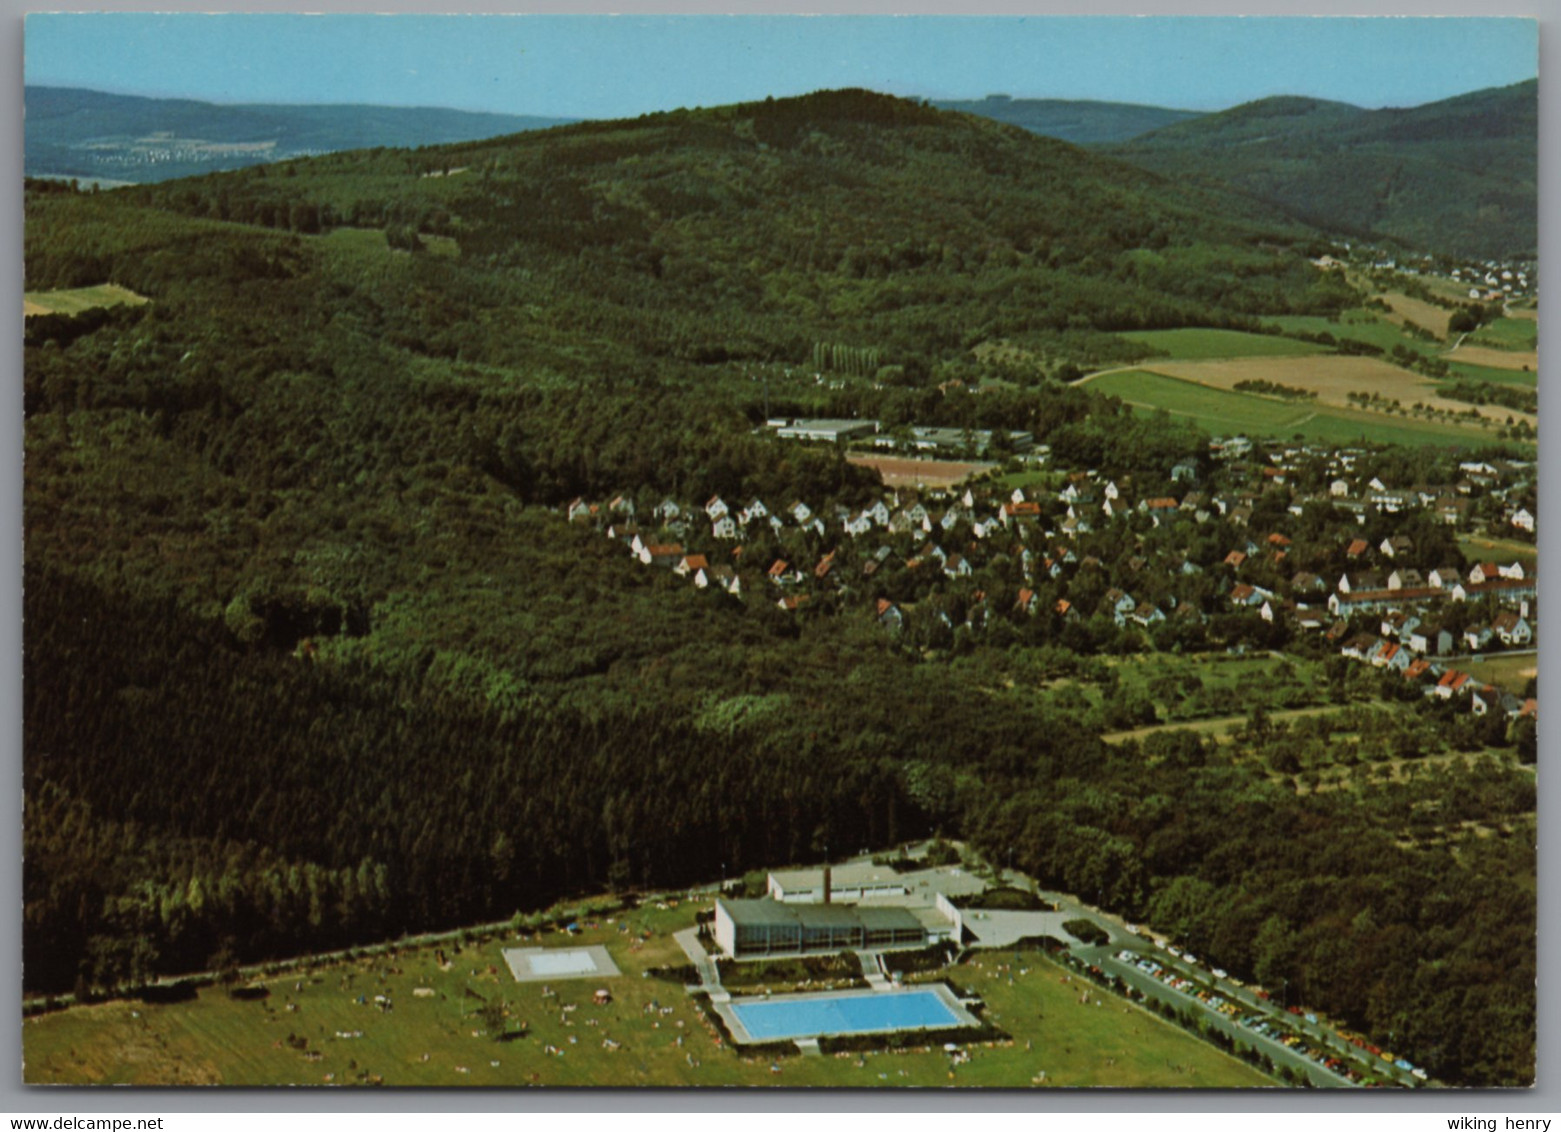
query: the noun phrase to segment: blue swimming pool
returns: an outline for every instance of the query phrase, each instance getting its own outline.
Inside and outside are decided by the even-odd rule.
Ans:
[[[791,997],[732,1003],[730,1008],[755,1041],[761,1041],[917,1029],[936,1029],[967,1025],[934,989],[903,992]]]

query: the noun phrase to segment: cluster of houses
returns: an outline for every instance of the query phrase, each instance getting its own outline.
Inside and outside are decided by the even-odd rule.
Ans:
[[[977,630],[994,614],[1014,619],[1043,615],[1153,633],[1166,623],[1202,625],[1218,614],[1250,614],[1293,636],[1318,634],[1345,655],[1422,680],[1445,675],[1438,658],[1505,648],[1532,648],[1536,634],[1536,581],[1519,561],[1428,566],[1409,534],[1351,538],[1326,547],[1298,521],[1313,504],[1327,505],[1332,533],[1391,516],[1430,515],[1458,531],[1473,529],[1473,502],[1486,506],[1485,522],[1532,488],[1532,464],[1465,462],[1452,482],[1398,488],[1359,468],[1368,453],[1304,445],[1263,452],[1238,436],[1215,441],[1207,460],[1184,459],[1138,492],[1133,482],[1088,471],[1055,473],[1046,485],[1000,490],[990,483],[943,491],[889,492],[865,506],[709,498],[703,504],[618,497],[603,505],[575,499],[566,510],[571,521],[593,524],[646,566],[662,567],[692,584],[797,611],[827,592],[862,601],[891,632],[903,628],[913,611],[893,599],[936,592],[961,592],[960,614]],[[1002,609],[988,602],[983,586],[1007,582]],[[1431,695],[1462,694],[1456,673],[1447,686],[1436,683]],[[916,587],[885,585],[902,572],[914,576]],[[977,574],[999,561],[1001,576]],[[932,612],[953,628],[946,606]],[[1313,569],[1287,569],[1288,562],[1311,562]],[[1114,554],[1125,542],[1137,553]]]

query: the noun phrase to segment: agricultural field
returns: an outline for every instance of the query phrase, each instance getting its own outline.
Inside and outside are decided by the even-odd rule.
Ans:
[[[1328,348],[1318,344],[1271,335],[1262,335],[1230,330],[1197,328],[1130,332],[1121,333],[1119,337],[1163,351],[1173,360],[1283,356],[1305,356],[1327,352]]]
[[[1093,389],[1122,397],[1126,402],[1146,412],[1161,410],[1183,417],[1214,434],[1245,434],[1288,438],[1297,436],[1325,443],[1349,444],[1361,441],[1413,445],[1479,442],[1486,434],[1482,428],[1468,424],[1321,405],[1308,401],[1291,402],[1218,388],[1194,379],[1161,374],[1141,369],[1108,373],[1089,380]],[[1250,362],[1248,376],[1257,376],[1260,369],[1271,375],[1267,379],[1295,385],[1273,370],[1274,363]],[[1215,366],[1222,363],[1164,363],[1158,368]],[[1313,359],[1314,362],[1351,359]],[[1228,381],[1240,380],[1228,373]]]
[[[878,471],[886,487],[921,486],[936,488],[952,486],[960,483],[972,476],[991,470],[998,465],[987,462],[968,462],[929,460],[895,457],[853,455],[847,458],[851,463]]]
[[[1537,323],[1536,318],[1502,317],[1482,327],[1468,339],[1472,344],[1490,346],[1500,349],[1520,351],[1534,351],[1537,347]]]
[[[1538,381],[1537,369],[1531,367],[1527,370],[1498,368],[1459,360],[1464,355],[1460,350],[1445,355],[1449,365],[1451,379],[1460,378],[1498,384],[1506,384],[1534,388]]]
[[[1332,355],[1328,357],[1151,362],[1142,363],[1145,369],[1220,389],[1233,390],[1235,385],[1246,380],[1265,380],[1315,393],[1315,405],[1353,409],[1349,394],[1366,392],[1379,395],[1386,402],[1398,401],[1406,409],[1417,402],[1453,414],[1466,413],[1473,405],[1440,396],[1438,382],[1374,358]],[[1504,421],[1507,417],[1522,418],[1537,426],[1535,415],[1517,413],[1498,405],[1478,406],[1480,413],[1496,422]],[[1469,426],[1460,423],[1452,427],[1465,429]]]
[[[1380,299],[1390,307],[1392,312],[1386,317],[1396,326],[1412,323],[1443,339],[1447,338],[1449,321],[1453,312],[1441,306],[1397,292],[1380,292],[1372,297]]]
[[[1357,308],[1343,312],[1337,320],[1319,316],[1283,316],[1265,319],[1265,324],[1272,324],[1287,333],[1329,334],[1336,339],[1349,339],[1373,345],[1385,351],[1391,351],[1394,346],[1403,345],[1422,353],[1431,354],[1436,352],[1440,344],[1425,341],[1403,333],[1401,329],[1378,311]]]
[[[1501,369],[1524,371],[1531,373],[1537,372],[1537,349],[1498,348],[1493,346],[1464,344],[1446,353],[1447,360]]]
[[[650,969],[686,963],[670,932],[691,925],[697,905],[685,901],[675,910],[624,913],[583,922],[579,933],[506,933],[447,948],[444,965],[432,945],[270,978],[265,998],[236,1000],[222,987],[203,988],[193,1000],[167,1004],[123,1000],[29,1017],[23,1028],[25,1076],[29,1083],[308,1085],[639,1087],[708,1085],[885,1086],[1260,1087],[1275,1083],[1255,1069],[1119,999],[1090,990],[1038,953],[1026,953],[1018,966],[993,953],[980,954],[947,973],[962,987],[984,997],[990,1020],[1013,1036],[1012,1042],[968,1047],[969,1060],[955,1067],[941,1049],[780,1058],[739,1055],[723,1044],[678,981],[650,975]],[[604,944],[623,973],[619,978],[514,983],[500,953],[505,946],[581,946]],[[507,1040],[496,1040],[482,1017],[489,1003],[506,1012]],[[606,1005],[592,1001],[599,986],[613,995]]]
[[[43,314],[77,314],[90,309],[122,305],[143,305],[151,300],[115,283],[89,287],[24,293],[24,316]]]

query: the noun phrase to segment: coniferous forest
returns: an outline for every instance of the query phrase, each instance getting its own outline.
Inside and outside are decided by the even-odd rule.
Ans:
[[[1364,776],[1360,790],[1302,790],[1270,768],[1298,734],[1256,718],[1232,746],[1178,732],[1107,744],[1100,712],[1034,691],[1063,677],[1108,686],[1107,653],[1225,649],[1250,623],[1219,624],[1200,640],[1131,643],[1099,626],[1007,614],[1026,571],[1017,552],[980,580],[999,612],[981,638],[924,622],[896,636],[873,616],[870,587],[785,611],[762,589],[773,546],[745,546],[742,598],[642,566],[592,524],[567,520],[570,502],[630,499],[643,526],[663,498],[870,506],[884,488],[836,448],[783,444],[757,430],[770,416],[869,417],[900,425],[1031,431],[1058,463],[1132,477],[1146,495],[1207,450],[1207,435],[1068,382],[1078,371],[1142,355],[1119,331],[1187,326],[1256,330],[1272,315],[1335,313],[1361,296],[1307,262],[1330,238],[1247,200],[1173,182],[1017,129],[867,92],[846,91],[418,150],[369,150],[101,193],[28,183],[27,290],[120,284],[150,301],[72,316],[31,316],[26,331],[24,983],[29,992],[103,993],[147,980],[508,916],[578,892],[690,883],[943,833],[1127,916],[1173,929],[1248,977],[1274,983],[1399,1045],[1449,1083],[1516,1084],[1532,1080],[1534,1027],[1533,775],[1488,765],[1480,751],[1503,740],[1418,720],[1361,731],[1356,745],[1405,758],[1448,752],[1408,778]],[[1440,828],[1517,822],[1518,835],[1454,840],[1405,836],[1429,812]],[[1344,673],[1328,693],[1344,704],[1378,694]],[[1376,455],[1403,468],[1454,458],[1430,450]],[[808,534],[807,553],[826,555],[838,539]],[[983,360],[976,346],[1001,341],[1006,360]],[[1217,561],[1218,536],[1190,549]]]

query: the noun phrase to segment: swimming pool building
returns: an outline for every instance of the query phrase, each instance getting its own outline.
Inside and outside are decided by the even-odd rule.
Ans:
[[[912,948],[926,945],[932,937],[925,922],[909,908],[892,906],[854,906],[838,904],[790,904],[771,899],[744,900],[721,897],[716,900],[714,926],[715,939],[725,953],[737,959],[782,954],[834,953],[845,950]]]

